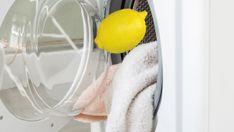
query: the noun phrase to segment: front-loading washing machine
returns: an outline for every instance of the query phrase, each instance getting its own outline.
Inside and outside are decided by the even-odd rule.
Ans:
[[[65,124],[74,116],[80,113],[82,109],[73,107],[80,94],[102,73],[106,71],[107,67],[112,64],[120,63],[127,53],[121,54],[110,54],[105,51],[98,48],[94,43],[94,38],[99,24],[107,15],[115,11],[125,8],[132,8],[138,11],[147,10],[149,14],[146,19],[147,27],[147,33],[141,43],[156,41],[160,44],[156,18],[155,1],[151,0],[147,1],[141,0],[121,0],[119,1],[113,0],[23,0],[1,1],[7,7],[1,15],[0,42],[0,94],[2,106],[4,107],[3,112],[7,112],[7,116],[11,117],[11,119],[7,119],[6,115],[2,114],[2,122],[7,122],[11,121],[14,124],[19,123],[13,127],[6,125],[0,129],[7,129],[13,132],[34,129],[41,131],[40,126],[46,131],[60,131]],[[158,84],[155,96],[155,113],[157,113],[161,99],[162,89],[162,70],[161,69],[158,77]],[[92,124],[92,130],[97,131],[94,127],[99,127],[100,131],[104,130],[101,124]],[[162,68],[162,61],[160,61],[161,67]]]
[[[102,0],[79,1],[65,0],[0,0],[0,22],[2,26],[0,33],[1,44],[0,57],[0,74],[1,82],[0,95],[1,99],[0,106],[0,131],[19,132],[39,132],[43,131],[54,132],[69,132],[73,127],[75,131],[86,131],[86,126],[74,122],[70,122],[73,115],[79,113],[79,109],[71,109],[73,102],[82,90],[98,76],[101,72],[105,71],[105,67],[112,63],[114,64],[121,62],[125,54],[109,54],[97,48],[92,42],[95,35],[96,28],[101,20],[108,14],[122,8],[134,8],[135,10],[150,9],[152,18],[148,20],[150,29],[154,28],[157,30],[150,30],[143,42],[156,39],[161,45],[163,77],[160,82],[163,80],[163,92],[158,88],[157,97],[155,102],[161,102],[157,115],[157,119],[156,132],[208,132],[233,131],[233,106],[231,101],[233,100],[233,64],[230,58],[233,54],[232,46],[233,38],[233,14],[233,2],[229,0],[224,1],[212,0],[148,0],[147,2],[143,0],[112,0],[108,1]],[[87,131],[98,132],[103,132],[104,124],[91,124]],[[81,80],[87,78],[86,84]],[[97,57],[92,61],[88,61],[93,57]]]

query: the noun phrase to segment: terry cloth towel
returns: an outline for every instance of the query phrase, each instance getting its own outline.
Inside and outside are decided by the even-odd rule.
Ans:
[[[158,69],[157,46],[156,42],[152,42],[152,43],[141,45],[132,50],[126,57],[123,62],[118,68],[115,74],[113,79],[112,86],[113,87],[108,90],[112,90],[112,98],[110,112],[106,124],[106,132],[151,132],[153,127],[153,123],[154,103],[153,97],[156,86]]]
[[[123,64],[110,66],[97,80],[84,91],[74,106],[74,108],[84,108],[81,114],[75,116],[75,119],[82,122],[93,122],[102,121],[106,120],[107,116],[110,110],[110,116],[107,122],[108,125],[116,117],[114,112],[115,107],[119,105],[113,106],[117,103],[123,102],[123,105],[119,106],[118,110],[120,109],[123,116],[126,115],[124,122],[122,124],[128,123],[126,132],[136,131],[137,130],[142,131],[138,128],[144,128],[145,132],[147,132],[151,129],[152,125],[153,101],[153,92],[156,86],[156,79],[158,63],[157,58],[156,42],[143,45],[136,48],[128,54],[123,62]],[[126,92],[126,90],[128,94],[123,94],[120,92]],[[111,124],[106,127],[111,129]],[[112,84],[113,76],[115,81]],[[136,119],[134,115],[139,115]],[[112,102],[113,104],[111,110],[110,109]],[[113,103],[112,100],[112,94],[113,96]],[[118,124],[114,125],[117,127]],[[137,113],[141,112],[142,114]],[[119,131],[122,132],[122,129]],[[118,91],[120,95],[118,95]]]

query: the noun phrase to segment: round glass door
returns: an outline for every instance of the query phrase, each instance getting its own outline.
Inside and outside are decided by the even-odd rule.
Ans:
[[[28,0],[21,1],[15,1],[5,18],[0,30],[0,98],[9,110],[17,117],[24,120],[38,120],[43,119],[52,114],[64,116],[72,116],[78,114],[83,108],[73,108],[73,106],[84,89],[91,85],[94,80],[98,78],[100,74],[104,72],[109,65],[109,57],[106,52],[96,47],[93,41],[95,32],[98,14],[93,14],[95,10],[94,6],[78,0],[41,0],[36,1]]]

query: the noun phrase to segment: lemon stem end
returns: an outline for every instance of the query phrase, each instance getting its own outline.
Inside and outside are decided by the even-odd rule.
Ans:
[[[142,11],[144,12],[139,12],[139,15],[143,18],[145,19],[146,18],[148,14],[147,11]]]

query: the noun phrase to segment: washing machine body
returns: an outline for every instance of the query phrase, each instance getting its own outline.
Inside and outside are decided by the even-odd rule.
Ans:
[[[1,1],[5,6],[1,16],[5,19],[0,19],[2,23],[0,35],[1,41],[1,93],[1,104],[4,108],[2,110],[3,121],[1,129],[7,129],[13,132],[17,130],[20,131],[30,130],[60,131],[64,125],[68,123],[74,115],[78,115],[82,108],[73,108],[74,103],[78,98],[82,91],[88,86],[112,63],[120,63],[126,54],[109,54],[94,45],[93,40],[95,36],[96,28],[103,18],[110,13],[123,8],[132,8],[139,11],[147,10],[149,14],[146,20],[147,24],[147,33],[141,44],[153,41],[157,41],[159,45],[159,51],[161,52],[161,47],[160,28],[157,22],[157,1],[151,0],[146,1],[136,0],[124,0],[120,1],[110,0],[99,0],[95,1],[91,0],[82,1],[76,0],[37,0],[33,1],[29,0],[15,1],[11,1]],[[163,77],[163,61],[161,53],[160,55],[160,73],[158,77],[158,84],[155,96],[155,112],[157,116],[163,92],[163,87],[162,83]],[[93,124],[93,128],[97,127],[100,131],[104,130],[103,126],[99,124]],[[9,126],[16,124],[14,128]],[[92,129],[96,132],[98,129]]]
[[[233,31],[231,17],[233,15],[228,15],[233,9],[231,1],[199,0],[192,0],[188,1],[180,0],[148,0],[152,15],[156,29],[157,39],[161,44],[163,67],[163,90],[161,98],[161,104],[157,116],[157,125],[156,132],[199,132],[232,131],[232,125],[233,115],[230,110],[233,110],[233,103],[225,103],[233,100],[233,90],[229,87],[234,85],[231,79],[233,75],[232,68],[233,65],[229,59],[232,54],[231,46],[227,44],[233,41],[232,33]],[[8,131],[12,132],[25,131],[59,131],[68,121],[69,116],[59,117],[51,117],[38,121],[23,121],[16,118],[11,114],[9,109],[2,103],[0,103],[0,131]],[[4,17],[13,3],[13,0],[4,1],[0,0],[1,4],[1,16],[0,22],[2,22]],[[117,8],[112,8],[113,11],[123,8],[134,0],[128,2],[119,0],[112,3]],[[111,55],[114,63],[119,63],[125,54],[121,55]],[[221,79],[219,78],[228,75],[229,79]],[[226,30],[230,32],[225,34]],[[99,129],[93,129],[95,132]],[[228,51],[228,55],[224,54]],[[101,128],[100,125],[96,128]],[[229,73],[224,75],[222,73]],[[221,30],[216,30],[218,28]]]
[[[209,4],[208,0],[193,0],[189,1],[177,0],[148,0],[148,5],[152,14],[153,24],[156,30],[157,40],[161,46],[163,73],[163,90],[156,93],[160,93],[157,100],[158,101],[157,105],[161,102],[157,115],[157,125],[156,132],[186,132],[190,131],[199,132],[205,132],[208,128],[208,93],[208,68],[209,64],[208,53],[208,43],[209,34],[208,30],[209,16]],[[3,100],[1,112],[2,117],[3,117],[0,123],[0,130],[3,131],[7,130],[11,132],[24,131],[59,131],[70,119],[69,115],[73,115],[73,112],[68,112],[65,110],[71,110],[69,107],[61,107],[66,109],[55,109],[53,112],[49,111],[43,112],[42,116],[33,115],[33,111],[29,119],[26,111],[23,117],[30,120],[23,121],[14,117],[15,112],[8,108],[15,108],[7,106],[8,104]],[[112,1],[113,8],[102,10],[114,11],[123,8],[128,8],[143,9],[133,4],[128,4],[134,1]],[[3,20],[12,5],[16,1],[10,0],[7,1],[1,0],[1,14],[0,21],[4,23]],[[121,61],[125,54],[121,55],[111,55],[113,61],[117,63]],[[49,105],[45,102],[39,103],[36,101],[40,108]],[[49,117],[50,114],[56,116],[56,114],[60,115],[59,117]],[[87,12],[92,11],[93,7],[91,5],[91,8],[87,9]],[[31,77],[35,85],[37,81]],[[53,86],[52,83],[48,83],[48,87]],[[28,71],[34,72],[29,66]],[[57,26],[61,25],[53,20]],[[63,117],[59,113],[65,113]],[[22,117],[20,110],[18,114]],[[44,8],[46,11],[51,8]],[[158,86],[162,89],[162,84]],[[30,12],[22,12],[26,14]],[[28,58],[28,62],[30,62],[30,58]],[[42,78],[41,82],[45,82]],[[96,128],[94,132],[98,132]],[[30,2],[37,2],[37,0],[33,1]],[[51,12],[52,14],[57,12]],[[59,32],[63,32],[61,29]],[[7,40],[11,40],[9,37]],[[30,100],[35,100],[35,98]]]
[[[128,1],[123,1],[119,2],[113,1],[58,1],[49,0],[33,1],[23,0],[25,1],[9,1],[4,3],[6,9],[2,13],[1,36],[1,99],[3,107],[2,111],[4,112],[2,119],[5,124],[17,124],[11,131],[40,128],[41,126],[45,126],[44,129],[50,131],[57,131],[70,120],[72,116],[79,113],[79,109],[75,110],[71,108],[77,98],[83,89],[77,90],[83,84],[79,85],[82,81],[86,83],[94,79],[93,76],[98,76],[109,64],[108,54],[103,51],[94,52],[96,48],[93,44],[93,38],[95,34],[95,28],[104,16],[114,11],[124,8],[133,8],[140,11],[147,9],[150,12],[149,4],[146,2],[144,6],[139,6],[138,2]],[[122,61],[124,54],[120,55],[112,55],[112,63],[118,63]],[[142,42],[156,41],[156,32],[154,29],[151,36],[153,36],[151,40],[146,37]],[[151,12],[148,25],[155,27],[153,18]],[[3,125],[2,130],[10,126],[8,125]],[[99,56],[99,58],[92,58],[92,52],[94,56]],[[98,70],[89,70],[96,69],[91,67],[98,67]],[[7,120],[9,116],[14,120]],[[67,85],[66,82],[72,82]],[[84,77],[88,75],[92,77]],[[98,63],[94,64],[95,60]],[[86,72],[81,71],[86,69]],[[76,64],[71,62],[77,62]]]
[[[233,9],[233,1],[207,0],[149,0],[151,11],[155,21],[157,18],[157,24],[159,31],[157,38],[161,43],[163,66],[163,90],[160,107],[157,116],[157,125],[156,132],[218,132],[222,131],[229,132],[233,132],[233,83],[233,62],[231,58],[233,55],[233,40]],[[64,126],[71,120],[70,117],[49,117],[45,119],[37,121],[24,121],[17,118],[10,112],[2,101],[0,104],[0,131],[19,132],[60,132],[62,129],[65,132],[70,132],[67,128],[74,127],[70,125]],[[15,0],[0,0],[0,24],[3,20],[14,1]],[[119,3],[120,0],[114,0],[118,3],[111,3],[117,7],[111,9],[114,11],[123,8],[125,4]],[[114,63],[119,63],[122,59],[124,55],[111,55]],[[98,123],[92,128],[93,132],[102,132],[104,127]],[[74,131],[80,130],[78,126]],[[77,126],[78,124],[73,124]]]

